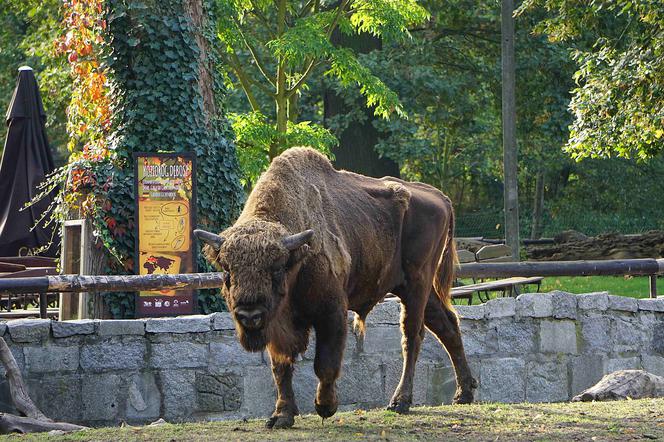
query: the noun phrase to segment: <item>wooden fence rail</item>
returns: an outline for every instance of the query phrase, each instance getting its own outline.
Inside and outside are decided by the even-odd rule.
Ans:
[[[88,275],[67,275],[0,279],[0,295],[27,293],[66,292],[91,292],[138,291],[172,289],[200,289],[221,287],[225,282],[222,273],[192,273],[193,274],[157,275],[92,276]],[[656,275],[664,273],[664,259],[627,259],[625,260],[588,261],[543,262],[470,263],[460,265],[457,276],[463,278],[469,277],[480,278],[497,278],[517,276],[581,276],[618,275],[651,276],[651,295],[656,292]]]

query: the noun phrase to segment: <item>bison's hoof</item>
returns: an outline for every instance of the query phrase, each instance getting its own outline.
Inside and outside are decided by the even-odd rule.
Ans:
[[[387,409],[388,411],[392,411],[401,414],[405,414],[409,412],[410,407],[410,403],[405,401],[393,401],[388,405]]]
[[[473,390],[459,390],[455,395],[453,400],[453,404],[470,404],[474,402],[474,397]]]
[[[294,416],[290,415],[275,415],[271,417],[266,421],[266,427],[270,429],[280,429],[291,428],[294,424]]]
[[[320,404],[315,401],[315,408],[318,415],[324,419],[332,416],[336,413],[337,409],[337,403],[325,404]]]

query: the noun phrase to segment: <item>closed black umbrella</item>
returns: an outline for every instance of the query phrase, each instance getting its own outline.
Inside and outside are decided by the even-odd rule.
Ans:
[[[45,129],[45,114],[37,83],[32,69],[26,66],[20,68],[16,87],[6,115],[8,130],[0,167],[0,256],[14,256],[47,244],[51,239],[52,227],[45,228],[41,226],[31,229],[51,202],[51,194],[27,209],[21,210],[39,191],[37,187],[54,168],[54,162],[50,151]],[[45,254],[52,257],[57,253],[58,245],[54,243]]]

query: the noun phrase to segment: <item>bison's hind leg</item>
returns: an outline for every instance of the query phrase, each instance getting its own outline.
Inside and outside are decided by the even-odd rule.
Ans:
[[[432,291],[429,298],[425,311],[425,325],[439,340],[443,344],[449,355],[455,371],[457,387],[456,393],[453,400],[454,404],[463,404],[472,403],[474,399],[474,391],[477,387],[477,381],[473,378],[467,362],[463,345],[457,316],[454,312],[442,303],[434,291]]]

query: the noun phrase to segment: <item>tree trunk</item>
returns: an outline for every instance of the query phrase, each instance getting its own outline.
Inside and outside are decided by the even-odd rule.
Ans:
[[[538,171],[536,178],[536,187],[534,196],[533,207],[532,224],[531,239],[539,239],[542,235],[542,221],[544,198],[544,171]]]
[[[0,413],[0,433],[6,434],[17,432],[23,433],[51,431],[52,430],[73,431],[85,429],[85,427],[68,423],[54,422],[43,414],[37,407],[30,398],[15,359],[4,339],[0,337],[0,360],[5,368],[6,372],[5,376],[8,382],[12,400],[17,410],[27,416],[22,417],[4,413]]]
[[[332,150],[335,156],[335,167],[374,177],[391,176],[399,177],[399,165],[388,158],[381,158],[375,150],[375,146],[381,136],[372,124],[374,120],[373,109],[366,108],[366,100],[362,97],[358,98],[352,107],[346,104],[343,97],[338,95],[333,90],[327,89],[324,94],[324,118],[328,119],[337,115],[347,114],[354,108],[361,108],[366,116],[363,122],[354,121],[340,134],[338,146]],[[367,53],[381,48],[381,40],[368,34],[363,34],[352,38],[344,35],[337,30],[332,34],[332,42],[337,45],[352,48],[358,53]]]

